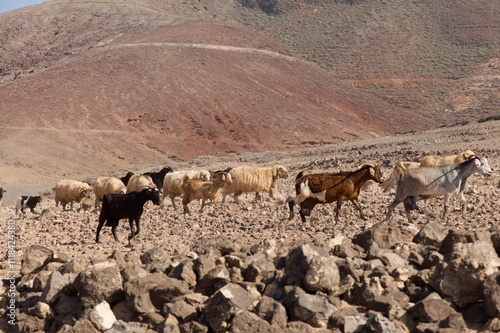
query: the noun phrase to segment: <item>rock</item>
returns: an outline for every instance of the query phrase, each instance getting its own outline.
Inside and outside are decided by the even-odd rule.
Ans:
[[[273,332],[271,329],[271,325],[266,321],[262,319],[255,314],[251,312],[247,311],[243,311],[235,316],[231,323],[229,331],[231,333],[237,333],[256,332],[254,333],[263,332],[269,333]],[[274,332],[278,333],[278,330],[274,330]]]
[[[196,273],[195,275],[194,268],[194,264],[192,260],[190,259],[185,259],[178,264],[168,275],[169,276],[180,280],[184,280],[188,284],[190,288],[196,286],[197,280]]]
[[[376,242],[381,249],[389,249],[399,242],[406,241],[411,241],[414,236],[409,229],[402,229],[396,222],[390,221],[384,221],[375,224],[364,232],[356,235],[353,239],[353,243],[358,245],[367,250],[373,242]]]
[[[73,283],[76,279],[77,275],[73,273],[62,274],[58,271],[54,271],[51,275],[43,292],[41,296],[41,301],[51,305],[53,304],[64,294],[71,296],[72,295],[76,295],[76,291]]]
[[[445,255],[451,252],[455,244],[460,243],[471,243],[475,241],[475,237],[472,231],[453,229],[455,230],[450,230],[446,236],[443,240],[439,249],[439,252],[444,255]]]
[[[261,282],[273,276],[276,269],[273,263],[266,259],[263,258],[252,261],[244,271],[243,274],[245,281],[254,282]]]
[[[446,233],[445,229],[441,223],[429,221],[421,228],[417,235],[413,238],[413,242],[427,246],[431,246],[439,249],[441,243],[444,239],[446,237]]]
[[[483,283],[484,305],[484,311],[492,318],[500,317],[500,271],[491,275],[486,279],[485,279]]]
[[[116,321],[116,318],[110,306],[106,301],[102,301],[102,302],[98,304],[90,311],[89,315],[89,319],[94,325],[98,330],[103,331],[110,329]]]
[[[94,327],[94,326],[88,319],[84,318],[81,318],[73,324],[64,324],[58,332],[59,333],[98,333],[101,332]]]
[[[33,308],[29,309],[28,313],[32,315],[34,315],[41,319],[52,319],[55,317],[55,313],[52,309],[47,303],[39,302]]]
[[[49,321],[45,319],[42,319],[36,316],[31,316],[26,313],[21,312],[17,315],[16,320],[16,327],[17,332],[29,332],[46,331],[50,329]]]
[[[424,323],[437,323],[439,327],[450,327],[452,326],[462,331],[466,328],[465,322],[459,313],[458,313],[447,303],[441,299],[436,294],[432,294],[409,309],[410,312],[415,319]]]
[[[85,308],[91,308],[103,301],[105,301],[110,304],[116,303],[124,299],[124,295],[122,287],[123,280],[116,262],[110,261],[106,261],[90,266],[79,274],[75,280],[74,284],[79,293],[80,298]]]
[[[265,320],[270,324],[277,327],[285,328],[287,323],[288,319],[285,307],[280,303],[273,299],[269,297],[264,296],[260,301],[256,307],[255,312],[259,317]]]
[[[313,257],[310,262],[303,281],[304,288],[310,292],[316,292],[320,291],[322,292],[331,293],[339,287],[340,283],[340,274],[337,266],[335,257],[321,257]]]
[[[178,300],[173,303],[166,303],[164,309],[164,313],[168,314],[170,313],[177,317],[181,323],[188,322],[197,319],[198,315],[196,308],[182,300]]]
[[[127,302],[125,300],[114,305],[112,309],[115,316],[118,321],[122,320],[126,322],[128,322],[133,321],[133,320],[138,318],[139,314],[139,313],[135,311],[131,305]]]
[[[360,315],[349,315],[344,318],[344,328],[343,332],[346,333],[356,333],[363,332],[363,330],[367,322],[367,320],[364,316]]]
[[[205,333],[209,332],[209,327],[201,323],[194,321],[192,321],[187,323],[179,325],[180,333]]]
[[[216,266],[215,261],[215,257],[213,252],[209,252],[203,254],[199,256],[199,258],[194,261],[194,269],[197,275],[198,279],[200,279]]]
[[[209,299],[205,309],[204,314],[209,325],[215,332],[223,332],[227,330],[231,318],[239,313],[252,309],[253,307],[254,300],[249,293],[239,286],[234,284],[229,284],[220,289],[213,295]]]
[[[153,248],[140,256],[140,259],[143,264],[146,265],[146,269],[151,272],[164,272],[172,262],[167,252],[162,248]]]
[[[329,303],[327,298],[322,296],[308,294],[296,286],[287,297],[287,303],[290,304],[289,309],[293,320],[299,320],[307,323],[316,328],[326,328],[327,326],[329,317],[337,308],[333,305]]]
[[[25,250],[22,260],[20,274],[24,275],[28,274],[32,272],[36,269],[40,269],[45,263],[47,259],[53,255],[53,251],[43,246],[39,245],[32,245]]]
[[[490,275],[497,272],[500,263],[500,259],[496,253],[491,242],[479,241],[472,243],[457,243],[448,255],[450,260],[432,268],[429,282],[433,288],[439,291],[443,294],[452,297],[455,304],[461,307],[477,302],[483,298],[483,281]]]
[[[204,276],[200,278],[198,285],[202,287],[212,287],[218,282],[222,280],[227,282],[231,281],[230,273],[226,267],[222,265],[216,265],[213,269],[209,270]]]
[[[403,333],[403,331],[396,326],[394,322],[390,321],[390,320],[379,313],[376,314],[369,317],[365,325],[365,330],[370,332],[379,333]]]
[[[122,320],[118,320],[116,321],[115,321],[110,329],[105,332],[108,333],[142,333],[147,332],[148,326],[148,325],[144,323],[134,322],[126,322]]]

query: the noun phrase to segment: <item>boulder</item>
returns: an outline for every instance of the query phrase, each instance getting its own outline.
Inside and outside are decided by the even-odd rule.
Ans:
[[[110,306],[106,301],[102,301],[102,302],[98,304],[92,308],[88,315],[89,319],[99,331],[104,331],[110,329],[116,321],[116,318]]]
[[[103,301],[112,304],[123,300],[124,296],[123,287],[122,288],[123,280],[119,268],[116,262],[112,261],[105,261],[88,267],[88,268],[78,274],[74,282],[74,286],[78,291],[81,301],[85,308],[92,308]]]
[[[62,274],[58,271],[54,271],[50,276],[41,296],[41,301],[52,305],[61,297],[65,294],[71,296],[76,294],[76,290],[73,284],[77,276],[75,273],[70,273]]]
[[[256,307],[255,312],[259,317],[265,320],[270,324],[277,327],[285,328],[287,323],[288,319],[285,307],[280,303],[273,299],[264,295]]]
[[[253,297],[239,285],[229,284],[218,290],[215,294],[211,296],[204,310],[204,314],[209,325],[215,332],[225,332],[227,329],[232,318],[236,315],[244,311],[252,310],[255,301]]]
[[[434,247],[438,249],[440,248],[442,242],[446,236],[446,232],[444,226],[440,223],[429,221],[420,229],[417,235],[413,238],[413,242],[415,243]]]
[[[20,274],[24,275],[28,274],[32,272],[36,269],[40,269],[45,263],[47,259],[53,255],[53,251],[43,246],[39,245],[32,245],[25,250],[22,260]]]

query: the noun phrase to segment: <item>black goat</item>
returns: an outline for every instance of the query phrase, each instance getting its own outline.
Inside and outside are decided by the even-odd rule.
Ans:
[[[123,183],[126,187],[127,186],[130,179],[134,174],[134,173],[129,171],[125,176],[120,178],[120,179]]]
[[[136,191],[125,194],[108,194],[103,197],[102,208],[99,217],[99,224],[97,228],[96,243],[99,243],[99,233],[105,222],[107,221],[106,226],[111,226],[115,241],[118,241],[116,230],[120,219],[128,218],[129,220],[131,232],[129,239],[130,240],[140,232],[140,218],[143,212],[143,206],[149,199],[156,205],[160,205],[160,197],[159,190],[154,187],[149,187],[137,193]],[[136,223],[137,230],[134,233],[134,219]]]
[[[162,189],[163,187],[164,178],[167,173],[173,172],[173,169],[170,167],[164,167],[158,172],[148,172],[143,174],[152,178],[153,182],[157,187],[158,189]]]
[[[16,211],[16,215],[18,215],[20,209],[22,214],[23,212],[24,214],[24,208],[30,208],[31,212],[34,213],[34,209],[37,205],[39,203],[43,200],[40,196],[22,196],[17,199],[16,206],[15,205]]]

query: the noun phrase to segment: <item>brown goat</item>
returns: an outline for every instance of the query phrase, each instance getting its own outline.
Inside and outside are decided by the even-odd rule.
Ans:
[[[297,175],[295,187],[297,196],[288,203],[290,211],[289,221],[294,217],[293,208],[294,204],[300,204],[300,215],[303,222],[306,221],[305,215],[309,216],[314,206],[318,204],[331,203],[337,201],[337,209],[335,221],[339,221],[339,215],[342,202],[350,199],[360,212],[360,218],[365,219],[360,205],[357,199],[362,185],[369,180],[373,180],[378,183],[382,183],[382,176],[379,167],[368,164],[365,164],[355,171],[351,172],[329,173],[324,173],[303,175],[302,171]]]
[[[201,207],[199,212],[201,213],[204,207],[205,203],[208,199],[212,199],[214,202],[214,204],[217,208],[217,197],[219,193],[221,188],[226,184],[232,184],[231,174],[224,172],[219,172],[214,179],[209,180],[193,179],[189,179],[186,177],[182,185],[183,197],[182,203],[184,208],[184,214],[189,213],[189,209],[187,206],[192,199],[201,199],[202,201]]]

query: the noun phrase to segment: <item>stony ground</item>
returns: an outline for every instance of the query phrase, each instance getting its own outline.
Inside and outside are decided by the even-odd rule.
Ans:
[[[390,174],[392,164],[399,160],[418,160],[426,154],[455,154],[468,148],[487,157],[493,170],[492,176],[485,178],[475,175],[469,178],[466,193],[468,200],[468,213],[466,217],[461,217],[459,200],[452,198],[448,221],[441,220],[442,199],[429,200],[420,205],[426,214],[413,213],[414,224],[408,225],[401,206],[396,209],[393,219],[415,231],[428,221],[440,221],[448,227],[471,229],[493,225],[500,220],[498,205],[500,197],[500,176],[497,171],[500,160],[500,120],[417,133],[410,133],[364,141],[324,146],[312,149],[233,155],[225,157],[203,157],[184,164],[173,165],[173,169],[216,169],[246,164],[271,166],[277,164],[283,165],[289,169],[289,178],[278,181],[273,200],[265,193],[261,202],[254,202],[254,194],[242,195],[241,204],[236,205],[231,197],[217,208],[209,203],[202,213],[198,213],[199,202],[190,203],[191,215],[183,215],[180,198],[177,198],[177,210],[173,209],[169,199],[163,209],[150,204],[143,216],[140,233],[130,244],[127,240],[129,229],[127,221],[122,220],[117,230],[120,242],[114,241],[109,228],[102,228],[101,243],[95,244],[95,233],[99,213],[92,208],[87,210],[71,209],[63,210],[55,206],[51,186],[15,185],[5,185],[6,193],[0,211],[1,227],[0,247],[7,258],[7,243],[6,228],[8,220],[14,220],[16,225],[16,253],[19,268],[24,249],[33,244],[38,244],[67,253],[70,257],[86,262],[93,258],[110,255],[114,250],[143,252],[152,248],[161,246],[172,254],[185,254],[203,238],[224,235],[242,245],[249,245],[271,239],[284,243],[298,241],[304,242],[327,241],[339,235],[351,237],[368,227],[384,219],[387,208],[394,196],[394,189],[384,194],[377,184],[371,184],[362,191],[359,199],[367,219],[361,220],[358,212],[350,201],[342,206],[340,223],[334,223],[334,204],[316,206],[306,224],[302,223],[297,213],[293,221],[288,220],[287,198],[294,195],[294,178],[301,169],[307,172],[353,170],[358,165],[369,162],[381,165],[386,179]],[[41,207],[36,207],[34,215],[30,212],[16,216],[14,206],[15,197],[22,194],[31,195],[42,189],[44,195]],[[0,272],[3,277],[6,270],[6,261],[1,261]]]

